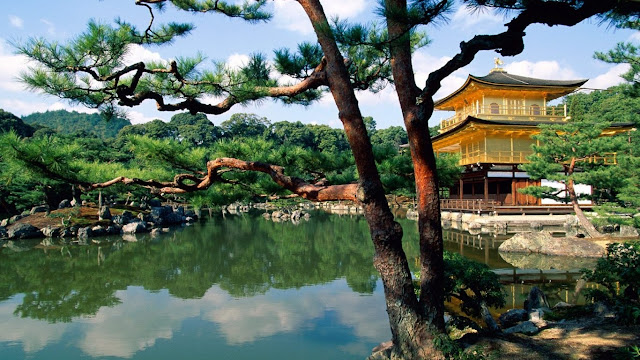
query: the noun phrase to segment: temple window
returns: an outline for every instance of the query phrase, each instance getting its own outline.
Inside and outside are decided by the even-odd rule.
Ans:
[[[534,104],[530,106],[530,115],[539,115],[541,114],[540,110],[540,106],[536,104]]]

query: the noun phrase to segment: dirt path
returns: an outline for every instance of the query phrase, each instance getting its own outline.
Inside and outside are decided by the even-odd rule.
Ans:
[[[504,335],[493,338],[484,338],[476,339],[474,343],[483,346],[495,355],[492,359],[503,360],[511,359],[524,360],[587,360],[630,359],[632,357],[623,357],[624,349],[632,345],[640,346],[640,326],[622,326],[614,323],[611,319],[589,318],[590,319],[573,320],[551,324],[535,336],[528,336],[520,334]]]

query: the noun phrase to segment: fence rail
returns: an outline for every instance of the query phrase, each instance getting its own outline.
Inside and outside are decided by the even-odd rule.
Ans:
[[[495,207],[500,205],[501,203],[495,200],[473,199],[440,199],[440,206],[442,210],[468,210],[485,212],[490,212],[495,210]]]

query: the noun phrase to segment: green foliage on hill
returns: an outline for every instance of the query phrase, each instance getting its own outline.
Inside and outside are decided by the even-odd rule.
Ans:
[[[119,176],[169,181],[178,173],[199,174],[206,169],[206,161],[220,157],[247,159],[283,166],[287,175],[298,177],[310,182],[322,181],[331,184],[351,183],[358,180],[354,159],[342,129],[335,129],[325,125],[310,125],[283,121],[272,123],[267,119],[253,114],[235,114],[217,127],[203,114],[180,113],[173,116],[169,122],[157,120],[146,123],[121,127],[115,138],[107,137],[101,138],[100,131],[95,132],[67,130],[60,132],[44,127],[32,132],[18,132],[21,119],[13,117],[12,131],[0,137],[0,194],[5,213],[16,213],[44,201],[55,207],[61,198],[70,198],[71,185],[105,182]],[[375,159],[387,193],[412,197],[415,193],[412,164],[409,153],[401,151],[399,146],[407,142],[407,135],[402,126],[376,130],[374,118],[367,118],[368,131],[374,144]],[[218,183],[207,190],[181,196],[196,206],[227,204],[234,201],[289,194],[266,174],[231,170],[224,175],[225,182]],[[438,158],[442,186],[447,186],[457,179],[461,170],[456,164],[456,158]],[[54,119],[61,124],[69,124],[85,114],[61,112],[29,115],[30,119]],[[103,194],[120,195],[132,190],[122,185],[102,190]],[[99,115],[90,118],[104,125]],[[75,114],[64,120],[64,114]]]
[[[42,113],[34,113],[24,117],[24,122],[28,124],[45,126],[61,134],[77,134],[83,136],[92,135],[101,138],[114,138],[123,127],[131,124],[129,120],[115,117],[107,121],[104,117],[99,114],[90,114],[65,111],[67,110],[59,110],[55,111],[49,111]]]
[[[28,125],[23,122],[23,120],[13,114],[0,109],[0,133],[8,132],[13,131],[17,134],[23,137],[28,137],[32,136],[35,131],[34,127]]]

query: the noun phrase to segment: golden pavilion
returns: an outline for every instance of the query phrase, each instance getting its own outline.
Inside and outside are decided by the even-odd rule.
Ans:
[[[502,206],[534,206],[543,205],[544,201],[519,193],[518,189],[533,185],[541,185],[541,181],[530,179],[527,173],[519,169],[518,165],[527,162],[526,157],[532,154],[533,135],[539,132],[537,125],[567,122],[568,118],[566,105],[550,106],[548,102],[573,92],[585,83],[587,79],[569,80],[549,80],[526,77],[508,73],[500,66],[501,62],[496,59],[496,67],[487,75],[482,77],[469,75],[464,84],[453,93],[435,102],[436,110],[454,111],[455,115],[441,122],[439,134],[431,139],[435,153],[457,153],[460,157],[459,165],[466,167],[457,185],[449,189],[449,199],[459,202],[453,208],[471,208],[480,203]],[[605,132],[610,134],[629,130],[629,124],[614,124]]]

